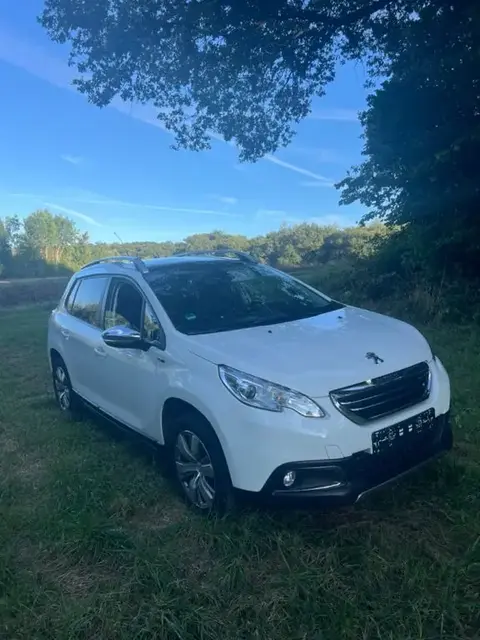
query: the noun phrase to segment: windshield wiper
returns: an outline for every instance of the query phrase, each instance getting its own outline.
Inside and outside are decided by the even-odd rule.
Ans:
[[[221,324],[199,331],[192,332],[192,335],[209,334],[232,331],[264,326],[293,322],[312,317],[340,309],[344,307],[344,305],[335,301],[331,301],[321,308],[313,310],[305,315],[301,313],[294,315],[284,313],[276,315],[270,317],[253,314],[229,320],[228,323],[221,325]]]

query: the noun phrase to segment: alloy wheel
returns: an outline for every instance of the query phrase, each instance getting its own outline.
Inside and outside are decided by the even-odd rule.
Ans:
[[[54,374],[54,383],[57,400],[61,410],[66,411],[70,410],[71,403],[70,386],[67,374],[63,366],[57,365]]]
[[[206,510],[212,509],[215,498],[215,474],[208,450],[200,438],[193,432],[183,429],[177,436],[175,447],[175,463],[177,476],[188,500],[198,508]]]

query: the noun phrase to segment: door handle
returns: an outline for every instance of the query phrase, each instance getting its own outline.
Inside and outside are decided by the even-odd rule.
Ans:
[[[70,332],[68,330],[64,329],[62,329],[61,332],[62,335],[65,340],[68,340],[70,336]]]
[[[95,354],[100,357],[105,357],[107,354],[105,350],[101,347],[95,347],[94,350]]]

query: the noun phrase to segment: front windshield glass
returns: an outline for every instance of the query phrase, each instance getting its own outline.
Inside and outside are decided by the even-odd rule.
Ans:
[[[188,335],[220,332],[292,321],[313,316],[340,308],[340,304],[327,299],[288,276],[261,264],[247,264],[235,261],[218,261],[184,262],[163,266],[149,273],[147,278],[151,287],[177,330]]]

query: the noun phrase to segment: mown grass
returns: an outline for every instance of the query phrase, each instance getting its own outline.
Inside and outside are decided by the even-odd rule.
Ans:
[[[225,520],[206,520],[190,514],[172,493],[154,451],[92,419],[78,424],[65,422],[52,402],[45,346],[48,311],[37,307],[0,312],[0,637],[10,640],[76,639],[287,640],[410,640],[479,638],[480,621],[480,407],[480,337],[476,326],[427,328],[431,342],[453,376],[455,452],[394,488],[388,489],[362,505],[332,513],[275,511],[246,509]]]

